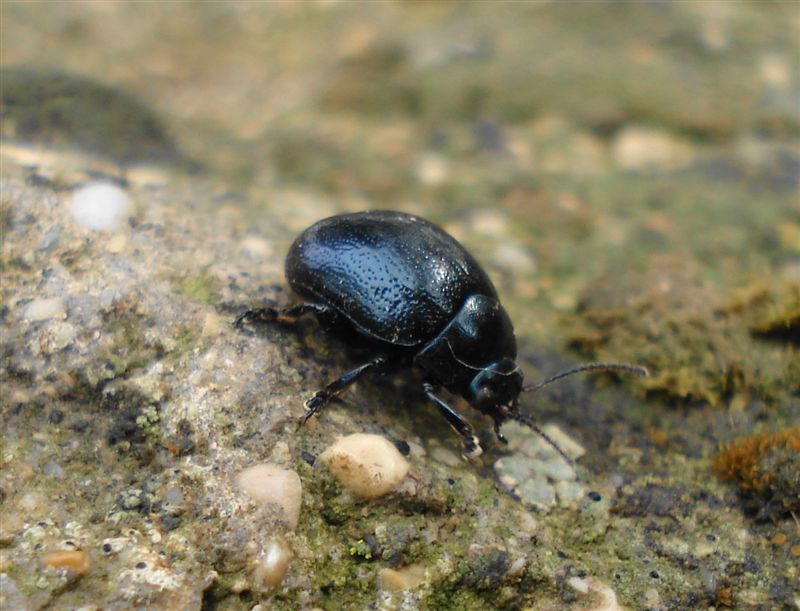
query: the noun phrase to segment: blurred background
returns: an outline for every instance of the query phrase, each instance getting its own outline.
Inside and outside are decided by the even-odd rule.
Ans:
[[[764,367],[783,380],[783,355],[753,370],[743,363],[756,350],[752,334],[778,337],[795,332],[800,238],[798,203],[800,114],[800,12],[795,2],[698,1],[588,2],[203,2],[4,2],[2,8],[3,138],[60,146],[75,145],[112,161],[122,174],[141,163],[158,163],[209,187],[215,198],[268,212],[281,251],[295,233],[322,216],[345,210],[393,208],[419,213],[445,224],[484,260],[509,301],[521,300],[514,316],[520,333],[539,343],[562,345],[565,337],[588,355],[645,362],[665,373],[647,382],[651,389],[681,399],[709,402],[765,390],[758,381]],[[611,309],[637,301],[633,331],[612,338]],[[698,317],[712,337],[687,350],[694,338],[663,324],[666,318],[680,326]],[[720,327],[720,312],[738,317],[730,327],[751,330],[738,335]],[[559,328],[561,312],[573,314],[580,305],[584,316]]]

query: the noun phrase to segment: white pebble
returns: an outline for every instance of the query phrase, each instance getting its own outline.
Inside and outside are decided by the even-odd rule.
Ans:
[[[320,459],[344,487],[363,499],[373,499],[384,495],[397,488],[407,475],[410,465],[393,444],[383,437],[370,434],[353,434],[339,439],[320,455]]]
[[[240,251],[247,256],[255,260],[261,261],[266,259],[273,255],[274,250],[270,242],[256,235],[248,235],[244,237],[240,243]]]
[[[62,319],[66,316],[64,302],[60,297],[48,298],[35,299],[26,305],[23,314],[24,318],[32,322],[47,320],[55,318]]]
[[[71,211],[74,218],[79,224],[94,230],[112,230],[117,228],[125,219],[131,207],[131,200],[127,193],[119,187],[113,184],[104,182],[89,183],[73,195],[71,206]]]
[[[254,572],[254,580],[259,584],[268,587],[274,587],[280,584],[287,572],[292,555],[290,549],[284,540],[280,538],[275,538],[268,541],[257,560],[257,562]]]
[[[254,465],[243,470],[235,477],[238,488],[269,510],[278,510],[280,520],[293,530],[298,526],[302,495],[302,487],[300,479],[296,472],[271,463],[264,463]]]

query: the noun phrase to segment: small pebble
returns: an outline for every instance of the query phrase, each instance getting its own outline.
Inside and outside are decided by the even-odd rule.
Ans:
[[[618,602],[616,594],[610,587],[596,578],[591,576],[583,578],[575,576],[568,579],[567,583],[579,594],[579,598],[587,597],[591,597],[592,601],[591,606],[581,608],[588,608],[594,611],[618,611],[622,609]]]
[[[580,483],[572,481],[558,481],[555,486],[556,494],[561,505],[568,506],[571,502],[578,501],[584,496],[584,487]]]
[[[378,435],[366,434],[353,434],[339,439],[322,453],[319,458],[342,485],[359,497],[365,499],[375,499],[396,489],[405,478],[409,469],[409,463],[389,440]]]
[[[522,501],[535,506],[545,508],[549,508],[555,504],[556,499],[554,486],[544,478],[527,479],[520,484],[516,491]]]
[[[418,180],[422,183],[427,185],[436,186],[445,182],[449,176],[449,168],[447,162],[444,157],[435,153],[425,153],[419,157],[416,164],[415,171]]]
[[[774,545],[783,545],[788,539],[787,535],[783,533],[776,533],[770,541]]]
[[[574,590],[582,594],[585,594],[589,592],[589,586],[588,582],[584,579],[577,577],[570,577],[567,582]]]
[[[44,465],[42,472],[45,476],[52,477],[56,479],[63,479],[65,473],[63,468],[58,464],[52,461],[51,461]]]
[[[71,212],[76,222],[85,227],[95,230],[113,230],[119,227],[125,220],[131,208],[131,200],[127,193],[119,187],[113,184],[105,182],[95,182],[87,185],[76,192],[73,196],[71,204]]]
[[[576,472],[574,466],[567,462],[538,434],[514,422],[510,422],[504,428],[512,454],[502,457],[495,462],[494,467],[500,481],[526,504],[532,505],[541,510],[548,510],[556,505],[556,499],[563,507],[579,500],[586,494],[584,486],[576,481]],[[543,427],[544,432],[569,456],[575,459],[586,453],[584,448],[555,425],[550,424]]]
[[[272,256],[274,250],[270,242],[259,236],[250,234],[244,237],[240,243],[240,251],[244,254],[252,259],[259,261],[265,260]]]
[[[274,587],[280,584],[286,575],[292,555],[290,548],[282,538],[277,537],[268,541],[257,561],[256,567],[254,571],[254,580],[261,585],[268,587]]]
[[[89,571],[90,565],[89,555],[85,552],[80,550],[67,550],[65,551],[57,551],[48,553],[42,556],[42,562],[47,566],[57,569],[66,569],[77,574],[82,575]]]
[[[34,322],[42,321],[56,318],[61,320],[66,316],[64,302],[60,297],[46,298],[34,299],[25,306],[23,317],[29,321]]]
[[[280,513],[280,518],[292,531],[298,526],[302,497],[302,485],[298,474],[293,470],[283,468],[278,465],[269,463],[260,463],[247,468],[240,472],[236,477],[236,483],[237,487],[263,506],[272,509],[278,509]]]
[[[688,140],[665,130],[654,128],[635,126],[629,126],[622,129],[615,137],[612,143],[612,153],[615,163],[621,168],[627,170],[672,170],[689,165],[693,161],[694,155],[693,148]]]

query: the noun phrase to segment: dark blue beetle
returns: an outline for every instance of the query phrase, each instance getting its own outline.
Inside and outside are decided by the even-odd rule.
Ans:
[[[261,308],[244,312],[235,321],[236,327],[252,321],[292,323],[305,314],[314,314],[322,325],[351,344],[369,347],[372,357],[325,387],[307,401],[304,421],[320,411],[331,399],[370,370],[413,364],[424,372],[423,391],[463,439],[467,457],[478,456],[482,450],[470,424],[437,394],[441,387],[466,399],[474,408],[493,418],[496,436],[505,443],[499,427],[510,418],[531,427],[563,454],[538,428],[531,419],[519,413],[517,403],[520,392],[536,390],[557,379],[581,371],[616,368],[644,373],[643,368],[622,364],[589,364],[563,373],[532,386],[523,387],[523,376],[516,362],[516,341],[511,320],[499,301],[495,287],[475,259],[450,235],[422,218],[394,211],[374,211],[336,216],[319,221],[304,231],[293,243],[286,258],[286,276],[291,288],[307,302],[285,309]]]

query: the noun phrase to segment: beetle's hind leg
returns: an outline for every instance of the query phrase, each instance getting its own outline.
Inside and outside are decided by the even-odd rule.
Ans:
[[[387,360],[384,356],[380,355],[367,362],[347,372],[329,384],[305,402],[306,412],[302,420],[302,425],[314,415],[318,413],[331,400],[371,370],[379,368],[387,364]]]
[[[314,314],[319,320],[328,319],[335,315],[331,308],[325,305],[310,303],[304,303],[281,309],[272,307],[265,307],[248,310],[238,315],[232,324],[237,328],[240,328],[246,324],[255,322],[260,323],[268,323],[293,324],[301,317],[308,314]]]
[[[437,387],[430,383],[426,382],[423,385],[423,389],[428,398],[434,403],[442,416],[444,416],[453,429],[461,435],[465,446],[465,456],[469,459],[475,458],[482,453],[482,449],[476,436],[470,424],[453,408],[438,396],[436,394]]]

